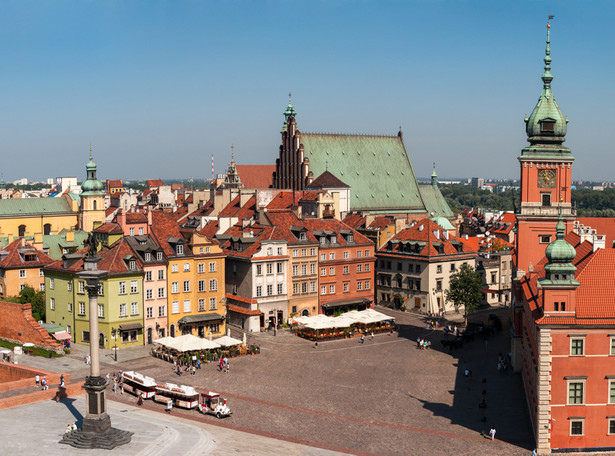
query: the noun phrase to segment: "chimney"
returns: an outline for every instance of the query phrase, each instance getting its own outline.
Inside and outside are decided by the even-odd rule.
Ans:
[[[74,242],[74,231],[70,230],[72,231],[67,231],[65,234],[66,241],[69,242]]]

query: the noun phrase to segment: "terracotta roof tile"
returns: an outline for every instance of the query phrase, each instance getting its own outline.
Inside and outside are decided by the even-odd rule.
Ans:
[[[275,165],[236,165],[236,169],[244,188],[268,188],[272,186],[273,182],[273,174],[276,168]]]
[[[0,268],[4,269],[33,267],[44,267],[53,263],[53,259],[41,251],[35,248],[31,245],[23,241],[23,238],[18,238],[1,250],[8,253],[5,255],[0,256]],[[26,256],[31,259],[26,262]]]
[[[116,234],[121,234],[124,232],[123,231],[119,224],[111,222],[110,223],[106,223],[100,226],[93,230],[95,233]]]

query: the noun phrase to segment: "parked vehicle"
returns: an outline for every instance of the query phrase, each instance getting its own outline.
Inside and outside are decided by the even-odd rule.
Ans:
[[[153,398],[155,396],[157,384],[154,379],[133,371],[122,372],[122,382],[124,386],[124,390],[136,396],[141,396],[145,399]]]
[[[221,397],[218,393],[212,392],[207,393],[201,393],[198,407],[200,412],[204,414],[210,414],[214,415],[219,419],[223,417],[230,416],[232,412],[226,403],[226,399]]]
[[[199,403],[199,393],[192,387],[183,385],[179,386],[171,383],[166,383],[163,385],[156,385],[156,393],[154,397],[154,401],[167,404],[171,400],[174,406],[187,409],[191,409],[196,408]]]

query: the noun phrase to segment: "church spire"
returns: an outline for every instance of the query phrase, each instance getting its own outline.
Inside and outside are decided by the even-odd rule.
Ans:
[[[286,118],[286,122],[284,123],[288,124],[288,122],[296,116],[296,112],[294,108],[291,103],[291,97],[292,95],[290,91],[289,94],[289,102],[284,114]]]
[[[431,176],[431,185],[435,188],[437,188],[437,183],[438,185],[436,170],[435,162],[433,162],[433,170]]]
[[[550,24],[548,21],[547,26],[547,36],[545,53],[544,62],[545,63],[544,70],[542,77],[545,89],[550,89],[550,85],[552,80],[553,80],[553,76],[550,71],[551,69],[551,62],[552,60],[550,56],[551,52],[550,45]]]
[[[541,284],[578,284],[575,280],[575,274],[576,268],[572,262],[576,256],[576,251],[574,247],[565,240],[566,231],[562,211],[562,204],[560,201],[559,210],[558,221],[556,225],[556,239],[548,245],[545,251],[545,255],[547,259],[547,263],[545,266],[545,279],[541,280]]]

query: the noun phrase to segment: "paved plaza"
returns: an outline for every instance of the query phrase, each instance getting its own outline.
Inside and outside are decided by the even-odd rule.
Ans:
[[[195,376],[185,375],[178,377],[172,370],[172,364],[145,355],[148,349],[133,350],[131,360],[115,363],[109,356],[103,356],[102,373],[133,369],[155,378],[158,382],[169,381],[219,392],[226,396],[234,415],[222,420],[193,411],[173,411],[174,418],[183,417],[194,421],[194,425],[207,426],[208,438],[219,444],[218,432],[233,432],[242,437],[226,440],[251,442],[268,436],[280,445],[296,445],[307,453],[292,453],[271,443],[263,454],[323,454],[308,451],[328,451],[360,455],[530,455],[533,443],[520,377],[510,372],[499,373],[497,369],[498,354],[508,352],[509,342],[506,327],[487,341],[478,339],[450,352],[441,345],[443,331],[427,329],[423,321],[415,315],[391,311],[384,311],[396,316],[400,333],[376,335],[373,341],[367,338],[363,344],[357,338],[314,344],[281,330],[275,338],[271,334],[252,336],[261,346],[261,354],[230,359],[230,373],[220,373],[215,364],[206,364]],[[164,417],[163,406],[149,401],[135,413],[133,396],[109,392],[112,422],[130,431],[129,423],[132,416],[138,421],[144,413]],[[39,366],[54,371],[75,367],[71,374],[76,379],[87,374],[86,367],[76,354],[72,359],[50,360],[30,357],[23,361],[44,364]],[[416,349],[416,337],[425,337],[433,342],[431,351]],[[498,430],[494,443],[480,435],[491,428]],[[10,410],[0,412],[0,423],[4,423]],[[472,369],[472,378],[466,378],[462,372],[467,368]],[[484,396],[488,408],[477,407]],[[130,353],[120,351],[120,361]],[[134,439],[141,442],[137,429]],[[21,407],[12,413],[23,413]]]

